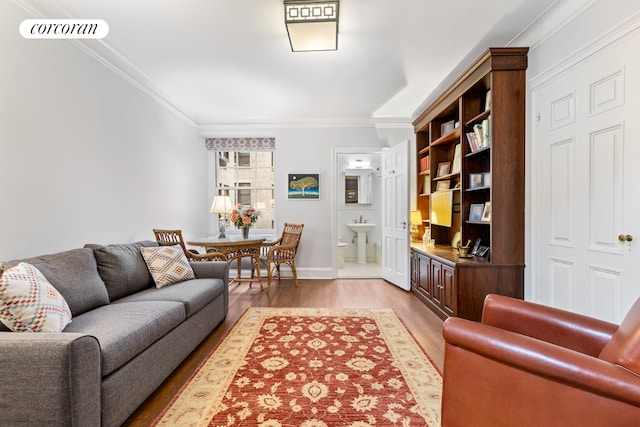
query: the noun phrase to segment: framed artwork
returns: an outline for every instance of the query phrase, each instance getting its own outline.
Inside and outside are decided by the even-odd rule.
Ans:
[[[483,174],[479,173],[475,174],[469,174],[469,187],[470,189],[483,187],[484,183],[483,180]]]
[[[319,199],[319,174],[308,174],[302,173],[300,174],[288,174],[288,199],[301,199],[305,200],[312,199]]]
[[[482,204],[471,204],[470,207],[469,217],[469,221],[481,221],[484,210],[484,205]]]
[[[483,186],[486,187],[490,187],[491,185],[491,174],[490,172],[486,172],[482,174],[482,178]]]
[[[444,180],[442,181],[438,181],[436,184],[436,191],[446,191],[450,189],[450,180]]]
[[[480,246],[477,251],[476,255],[482,257],[488,257],[490,248],[487,246]]]
[[[470,253],[473,255],[477,255],[481,244],[481,239],[479,238],[477,238],[472,249]]]
[[[438,164],[437,175],[437,177],[445,176],[449,174],[449,173],[451,162],[443,162]]]
[[[491,219],[491,203],[492,202],[489,201],[485,202],[483,212],[481,219],[483,221],[487,221],[488,223]]]

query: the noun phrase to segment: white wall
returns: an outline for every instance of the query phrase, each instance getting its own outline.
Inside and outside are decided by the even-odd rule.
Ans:
[[[386,146],[386,142],[379,141],[374,129],[370,128],[312,128],[280,129],[276,134],[276,223],[292,222],[305,224],[296,265],[300,272],[300,277],[333,277],[333,253],[336,247],[332,234],[333,226],[333,190],[336,177],[333,176],[332,147],[361,146],[369,147],[376,146]],[[308,200],[287,200],[287,182],[288,174],[297,172],[320,173],[320,199],[316,201]]]
[[[205,234],[208,214],[207,173],[204,142],[193,125],[168,110],[68,41],[62,40],[25,40],[18,33],[19,22],[29,17],[11,2],[2,1],[0,5],[0,51],[3,57],[0,72],[0,184],[1,191],[0,226],[0,260],[32,256],[79,247],[89,242],[98,243],[128,242],[140,239],[153,239],[152,227],[181,227],[187,236]]]

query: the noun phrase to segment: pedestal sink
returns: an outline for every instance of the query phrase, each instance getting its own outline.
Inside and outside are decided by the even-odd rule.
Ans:
[[[371,223],[351,223],[347,224],[350,229],[357,233],[357,264],[366,264],[366,233],[372,230],[376,225]]]

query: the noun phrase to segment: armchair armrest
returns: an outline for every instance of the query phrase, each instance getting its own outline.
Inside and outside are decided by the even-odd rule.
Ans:
[[[0,397],[0,410],[3,425],[50,425],[96,426],[101,424],[101,360],[99,344],[95,338],[87,335],[71,333],[26,333],[0,332]]]
[[[296,245],[280,245],[272,247],[267,254],[267,259],[275,259],[282,260],[291,259],[295,259],[296,253]]]
[[[443,333],[447,346],[452,345],[485,358],[493,360],[504,366],[532,374],[553,382],[559,383],[636,406],[640,406],[640,377],[622,367],[576,351],[512,332],[458,318],[449,318],[444,322]],[[447,367],[445,355],[445,377]]]
[[[599,355],[602,349],[619,327],[617,325],[575,313],[512,298],[493,294],[487,296],[484,303],[481,323],[487,325],[524,335],[577,351],[595,357]]]
[[[196,253],[189,251],[190,253],[189,257],[190,261],[226,261],[227,259],[226,255],[220,252],[209,252],[202,254]]]

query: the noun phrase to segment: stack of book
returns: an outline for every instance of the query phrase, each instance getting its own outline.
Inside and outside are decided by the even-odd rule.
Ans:
[[[469,145],[472,153],[473,152],[489,147],[491,144],[490,126],[491,122],[491,118],[490,115],[487,119],[483,120],[481,124],[475,124],[473,127],[473,132],[467,132],[466,134]]]
[[[429,171],[430,167],[429,166],[429,156],[425,156],[420,159],[420,172],[424,172]]]

